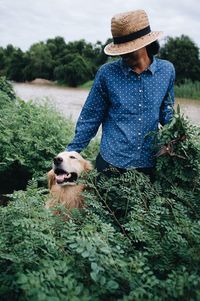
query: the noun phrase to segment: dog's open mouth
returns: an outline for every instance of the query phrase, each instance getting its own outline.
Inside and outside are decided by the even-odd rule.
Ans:
[[[69,173],[62,169],[58,168],[57,167],[54,171],[54,172],[56,176],[56,180],[57,184],[65,184],[63,183],[70,184],[74,184],[76,181],[78,177],[77,173],[73,172]]]

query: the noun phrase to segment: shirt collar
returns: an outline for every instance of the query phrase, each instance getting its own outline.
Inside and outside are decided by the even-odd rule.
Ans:
[[[155,57],[153,57],[153,60],[151,64],[148,68],[148,69],[152,74],[153,76],[156,71],[157,67],[157,62]]]
[[[121,57],[119,64],[120,62],[120,66],[125,75],[127,75],[131,72],[133,71],[124,61]],[[153,60],[151,64],[147,69],[148,70],[152,73],[153,76],[156,71],[157,63],[155,57],[153,57]]]

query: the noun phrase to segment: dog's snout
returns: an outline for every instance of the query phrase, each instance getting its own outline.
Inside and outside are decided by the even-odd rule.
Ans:
[[[63,162],[63,158],[61,157],[55,157],[53,160],[53,161],[55,165],[59,165]]]

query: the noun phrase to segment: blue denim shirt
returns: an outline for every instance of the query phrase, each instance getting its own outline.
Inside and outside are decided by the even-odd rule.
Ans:
[[[175,71],[173,66],[169,61],[154,58],[149,68],[138,75],[121,59],[104,65],[100,68],[97,74],[93,85],[79,117],[76,127],[75,136],[73,140],[67,147],[68,151],[75,151],[79,152],[88,145],[90,141],[96,134],[100,125],[102,125],[102,134],[100,146],[100,153],[103,159],[114,166],[127,169],[132,168],[143,168],[153,166],[152,137],[146,135],[152,131],[157,131],[159,122],[163,125],[169,122],[173,114],[174,94],[173,88],[175,77]]]

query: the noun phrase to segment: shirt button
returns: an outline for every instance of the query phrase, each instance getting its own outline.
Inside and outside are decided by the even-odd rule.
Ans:
[[[141,118],[137,119],[140,121],[141,121]]]
[[[138,135],[141,135],[141,133],[138,133]]]
[[[139,104],[139,107],[141,107],[141,104]]]
[[[140,88],[139,92],[141,93],[142,91]]]

